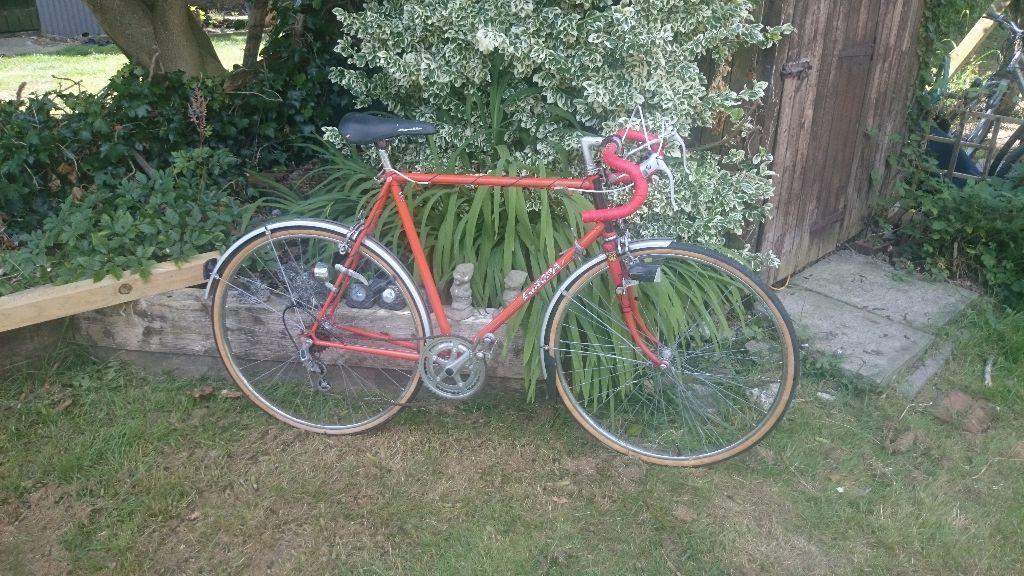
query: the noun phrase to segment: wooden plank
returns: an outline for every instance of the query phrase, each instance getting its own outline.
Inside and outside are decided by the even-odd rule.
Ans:
[[[775,145],[776,196],[773,201],[773,212],[763,231],[761,249],[774,251],[782,260],[781,268],[768,274],[771,281],[801,266],[799,255],[805,242],[803,227],[818,191],[807,187],[804,183],[813,181],[821,168],[813,163],[822,141],[815,141],[815,116],[829,98],[824,94],[831,71],[830,65],[835,47],[831,40],[837,26],[834,9],[829,2],[814,2],[807,6],[795,1],[793,11],[786,15],[796,28],[796,33],[785,40],[784,45],[779,51],[780,64],[808,59],[813,66],[806,75],[781,79],[780,114]]]
[[[162,263],[154,267],[149,278],[144,279],[135,274],[124,274],[120,280],[109,276],[98,282],[87,280],[64,285],[49,285],[33,288],[0,298],[0,332],[136,300],[149,296],[204,283],[203,268],[205,262],[220,255],[214,251],[193,258],[179,266],[173,263]]]
[[[1000,25],[996,22],[985,17],[978,21],[965,38],[950,54],[950,75],[952,75],[971,58],[978,48]],[[993,9],[1000,12],[1005,9],[1008,4],[1007,0],[1003,0],[993,4]]]
[[[844,29],[837,39],[841,47],[835,57],[835,71],[827,93],[836,95],[828,114],[828,127],[824,134],[829,144],[823,164],[825,168],[817,188],[820,192],[813,220],[809,222],[808,242],[799,259],[804,262],[813,262],[833,251],[840,242],[841,230],[847,210],[859,210],[849,202],[849,183],[861,177],[854,169],[856,154],[870,142],[866,139],[864,119],[866,110],[875,106],[879,95],[871,91],[869,85],[873,70],[879,69],[875,59],[882,0],[864,0],[858,3],[849,3],[850,10]]]
[[[39,362],[43,360],[57,348],[63,340],[67,322],[58,320],[0,333],[0,375],[9,370],[17,368],[30,370],[38,369]]]
[[[900,175],[889,164],[888,160],[892,153],[906,141],[907,129],[907,107],[913,96],[919,64],[917,49],[918,34],[906,34],[906,30],[919,26],[924,11],[924,0],[910,0],[896,5],[888,16],[880,21],[877,44],[880,48],[875,58],[881,65],[875,64],[870,83],[870,95],[863,112],[865,135],[862,143],[858,148],[854,171],[846,194],[848,203],[839,241],[853,237],[862,230],[870,209],[880,198],[891,196]]]

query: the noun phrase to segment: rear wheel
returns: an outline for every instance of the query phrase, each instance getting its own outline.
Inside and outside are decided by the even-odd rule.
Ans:
[[[410,287],[393,256],[373,243],[364,242],[354,264],[347,256],[348,238],[333,230],[313,226],[284,229],[255,237],[221,265],[213,294],[213,327],[216,346],[230,375],[252,401],[277,419],[305,430],[328,434],[350,434],[368,430],[391,419],[416,393],[420,380],[415,361],[311,346],[307,337],[330,291],[323,275],[338,275],[341,261],[350,265],[349,285],[335,313],[322,322],[316,334],[322,340],[398,352],[418,354],[426,335],[425,312],[419,309]],[[382,298],[386,292],[390,297],[386,303]]]
[[[561,399],[578,422],[601,442],[618,451],[657,464],[676,466],[708,465],[738,455],[758,442],[778,423],[792,398],[798,369],[796,340],[789,320],[780,303],[762,281],[735,262],[700,248],[677,245],[633,251],[635,270],[643,270],[643,280],[633,288],[636,298],[635,323],[645,345],[661,359],[666,368],[653,363],[637,344],[620,309],[607,261],[601,261],[577,277],[557,298],[545,345]]]

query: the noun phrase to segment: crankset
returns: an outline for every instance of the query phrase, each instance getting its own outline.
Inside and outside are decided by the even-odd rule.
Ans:
[[[419,361],[419,371],[425,385],[438,396],[450,400],[462,400],[470,398],[481,389],[486,375],[486,354],[477,351],[474,345],[466,339],[452,336],[433,339],[425,346]]]

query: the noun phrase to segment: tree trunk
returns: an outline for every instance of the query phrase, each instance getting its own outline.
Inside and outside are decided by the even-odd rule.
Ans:
[[[248,26],[246,42],[242,66],[247,69],[253,69],[256,65],[258,59],[260,47],[262,41],[269,0],[255,0],[252,5],[248,21]]]
[[[133,63],[143,66],[156,75],[179,70],[190,76],[219,76],[226,73],[209,37],[203,29],[197,17],[190,10],[185,0],[84,0],[111,39]]]

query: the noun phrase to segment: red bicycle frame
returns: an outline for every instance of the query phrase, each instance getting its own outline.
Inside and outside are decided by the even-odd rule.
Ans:
[[[658,339],[641,319],[633,287],[623,289],[626,273],[619,258],[617,236],[614,228],[609,229],[605,221],[624,217],[638,209],[646,197],[647,183],[636,164],[617,158],[609,158],[610,145],[605,150],[606,163],[635,184],[637,190],[629,206],[594,211],[584,214],[584,221],[593,222],[593,226],[491,321],[471,338],[475,345],[494,334],[524,307],[578,257],[600,240],[603,252],[607,255],[609,267],[625,322],[639,349],[656,365],[664,366],[664,362],[651,348],[659,348]],[[595,190],[596,176],[585,179],[557,179],[398,172],[385,163],[384,181],[381,190],[353,244],[344,266],[352,271],[358,264],[360,247],[367,236],[375,229],[389,201],[394,201],[402,227],[421,277],[431,309],[435,314],[441,336],[451,336],[453,332],[442,302],[400,182],[408,181],[420,187],[434,185],[511,187],[547,190]],[[401,360],[416,361],[420,358],[418,343],[386,334],[344,325],[332,327],[361,337],[388,343],[400,349],[379,348],[321,339],[316,333],[323,319],[334,317],[351,277],[341,274],[334,284],[334,289],[322,307],[307,335],[313,345]],[[625,131],[619,134],[626,138],[639,140],[639,133]],[[654,137],[643,135],[649,143]]]

